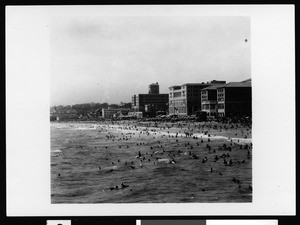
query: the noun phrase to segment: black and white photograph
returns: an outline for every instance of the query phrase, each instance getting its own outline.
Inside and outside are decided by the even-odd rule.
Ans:
[[[50,29],[51,65],[51,106],[50,110],[51,148],[51,203],[172,203],[195,202],[252,202],[252,168],[251,75],[250,48],[251,42],[249,17],[185,17],[145,17],[55,18]]]
[[[286,6],[263,7],[229,6],[134,6],[57,6],[7,7],[7,110],[8,120],[7,181],[8,209],[12,214],[25,215],[33,213],[55,215],[179,215],[214,215],[264,213],[292,213],[295,190],[293,110],[294,76],[292,7]],[[288,92],[280,91],[280,96],[287,95],[283,106],[272,101],[279,93],[279,88],[288,88]],[[281,111],[282,107],[292,113],[288,117]],[[284,155],[279,146],[285,149]]]

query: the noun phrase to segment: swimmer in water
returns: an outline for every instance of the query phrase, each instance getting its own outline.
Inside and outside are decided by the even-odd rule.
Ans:
[[[125,185],[122,181],[121,186],[122,188],[126,188],[130,186],[129,185]]]

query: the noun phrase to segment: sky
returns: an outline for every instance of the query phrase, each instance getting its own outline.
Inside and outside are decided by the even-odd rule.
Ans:
[[[158,82],[160,86],[160,93],[168,93],[168,87],[188,83],[206,82],[213,80],[224,80],[228,82],[241,81],[251,77],[251,56],[250,17],[232,17],[170,16],[164,17],[152,16],[138,17],[134,16],[118,17],[61,17],[52,19],[50,30],[50,87],[51,106],[58,105],[71,105],[90,102],[116,104],[123,102],[131,102],[131,95],[147,93],[149,84]]]

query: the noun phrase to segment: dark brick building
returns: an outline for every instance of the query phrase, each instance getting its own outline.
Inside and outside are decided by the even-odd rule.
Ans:
[[[159,87],[158,83],[156,83],[154,84],[149,85],[149,94],[139,94],[132,96],[132,110],[136,112],[143,112],[143,115],[151,117],[155,116],[157,111],[167,111],[168,109],[169,94],[159,94]]]
[[[218,116],[222,117],[243,116],[252,116],[252,96],[251,79],[241,82],[231,82],[225,85],[221,86],[217,88],[217,92]]]

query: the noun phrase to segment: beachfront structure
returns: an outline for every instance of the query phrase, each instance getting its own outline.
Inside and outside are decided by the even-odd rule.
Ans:
[[[240,82],[231,82],[225,85],[217,87],[217,98],[218,116],[220,117],[245,116],[250,116],[251,118],[252,112],[252,96],[251,79],[247,79],[247,80]]]
[[[128,114],[130,110],[130,108],[110,108],[106,109],[102,108],[102,117],[106,119],[110,119],[114,117],[124,115],[128,115]]]
[[[133,111],[138,112],[143,112],[144,115],[153,116],[154,116],[157,111],[167,111],[168,107],[168,101],[169,97],[168,94],[137,94],[139,95],[134,95],[132,98],[132,107]]]
[[[133,95],[132,98],[132,110],[136,112],[142,112],[144,116],[151,116],[149,117],[155,116],[156,112],[159,111],[167,111],[168,109],[169,94],[160,94],[159,91],[159,87],[158,83],[154,83],[149,85],[149,94],[141,94]]]
[[[217,92],[217,88],[221,86],[224,86],[224,84],[216,84],[202,89],[201,94],[201,110],[206,112],[207,114],[207,116],[217,116],[218,111]]]
[[[194,114],[198,111],[201,111],[201,91],[205,88],[211,86],[215,84],[223,83],[227,83],[224,81],[217,81],[215,80],[210,82],[204,83],[205,82],[199,83],[187,83],[179,86],[177,85],[169,87],[169,114],[186,115],[190,115]]]

